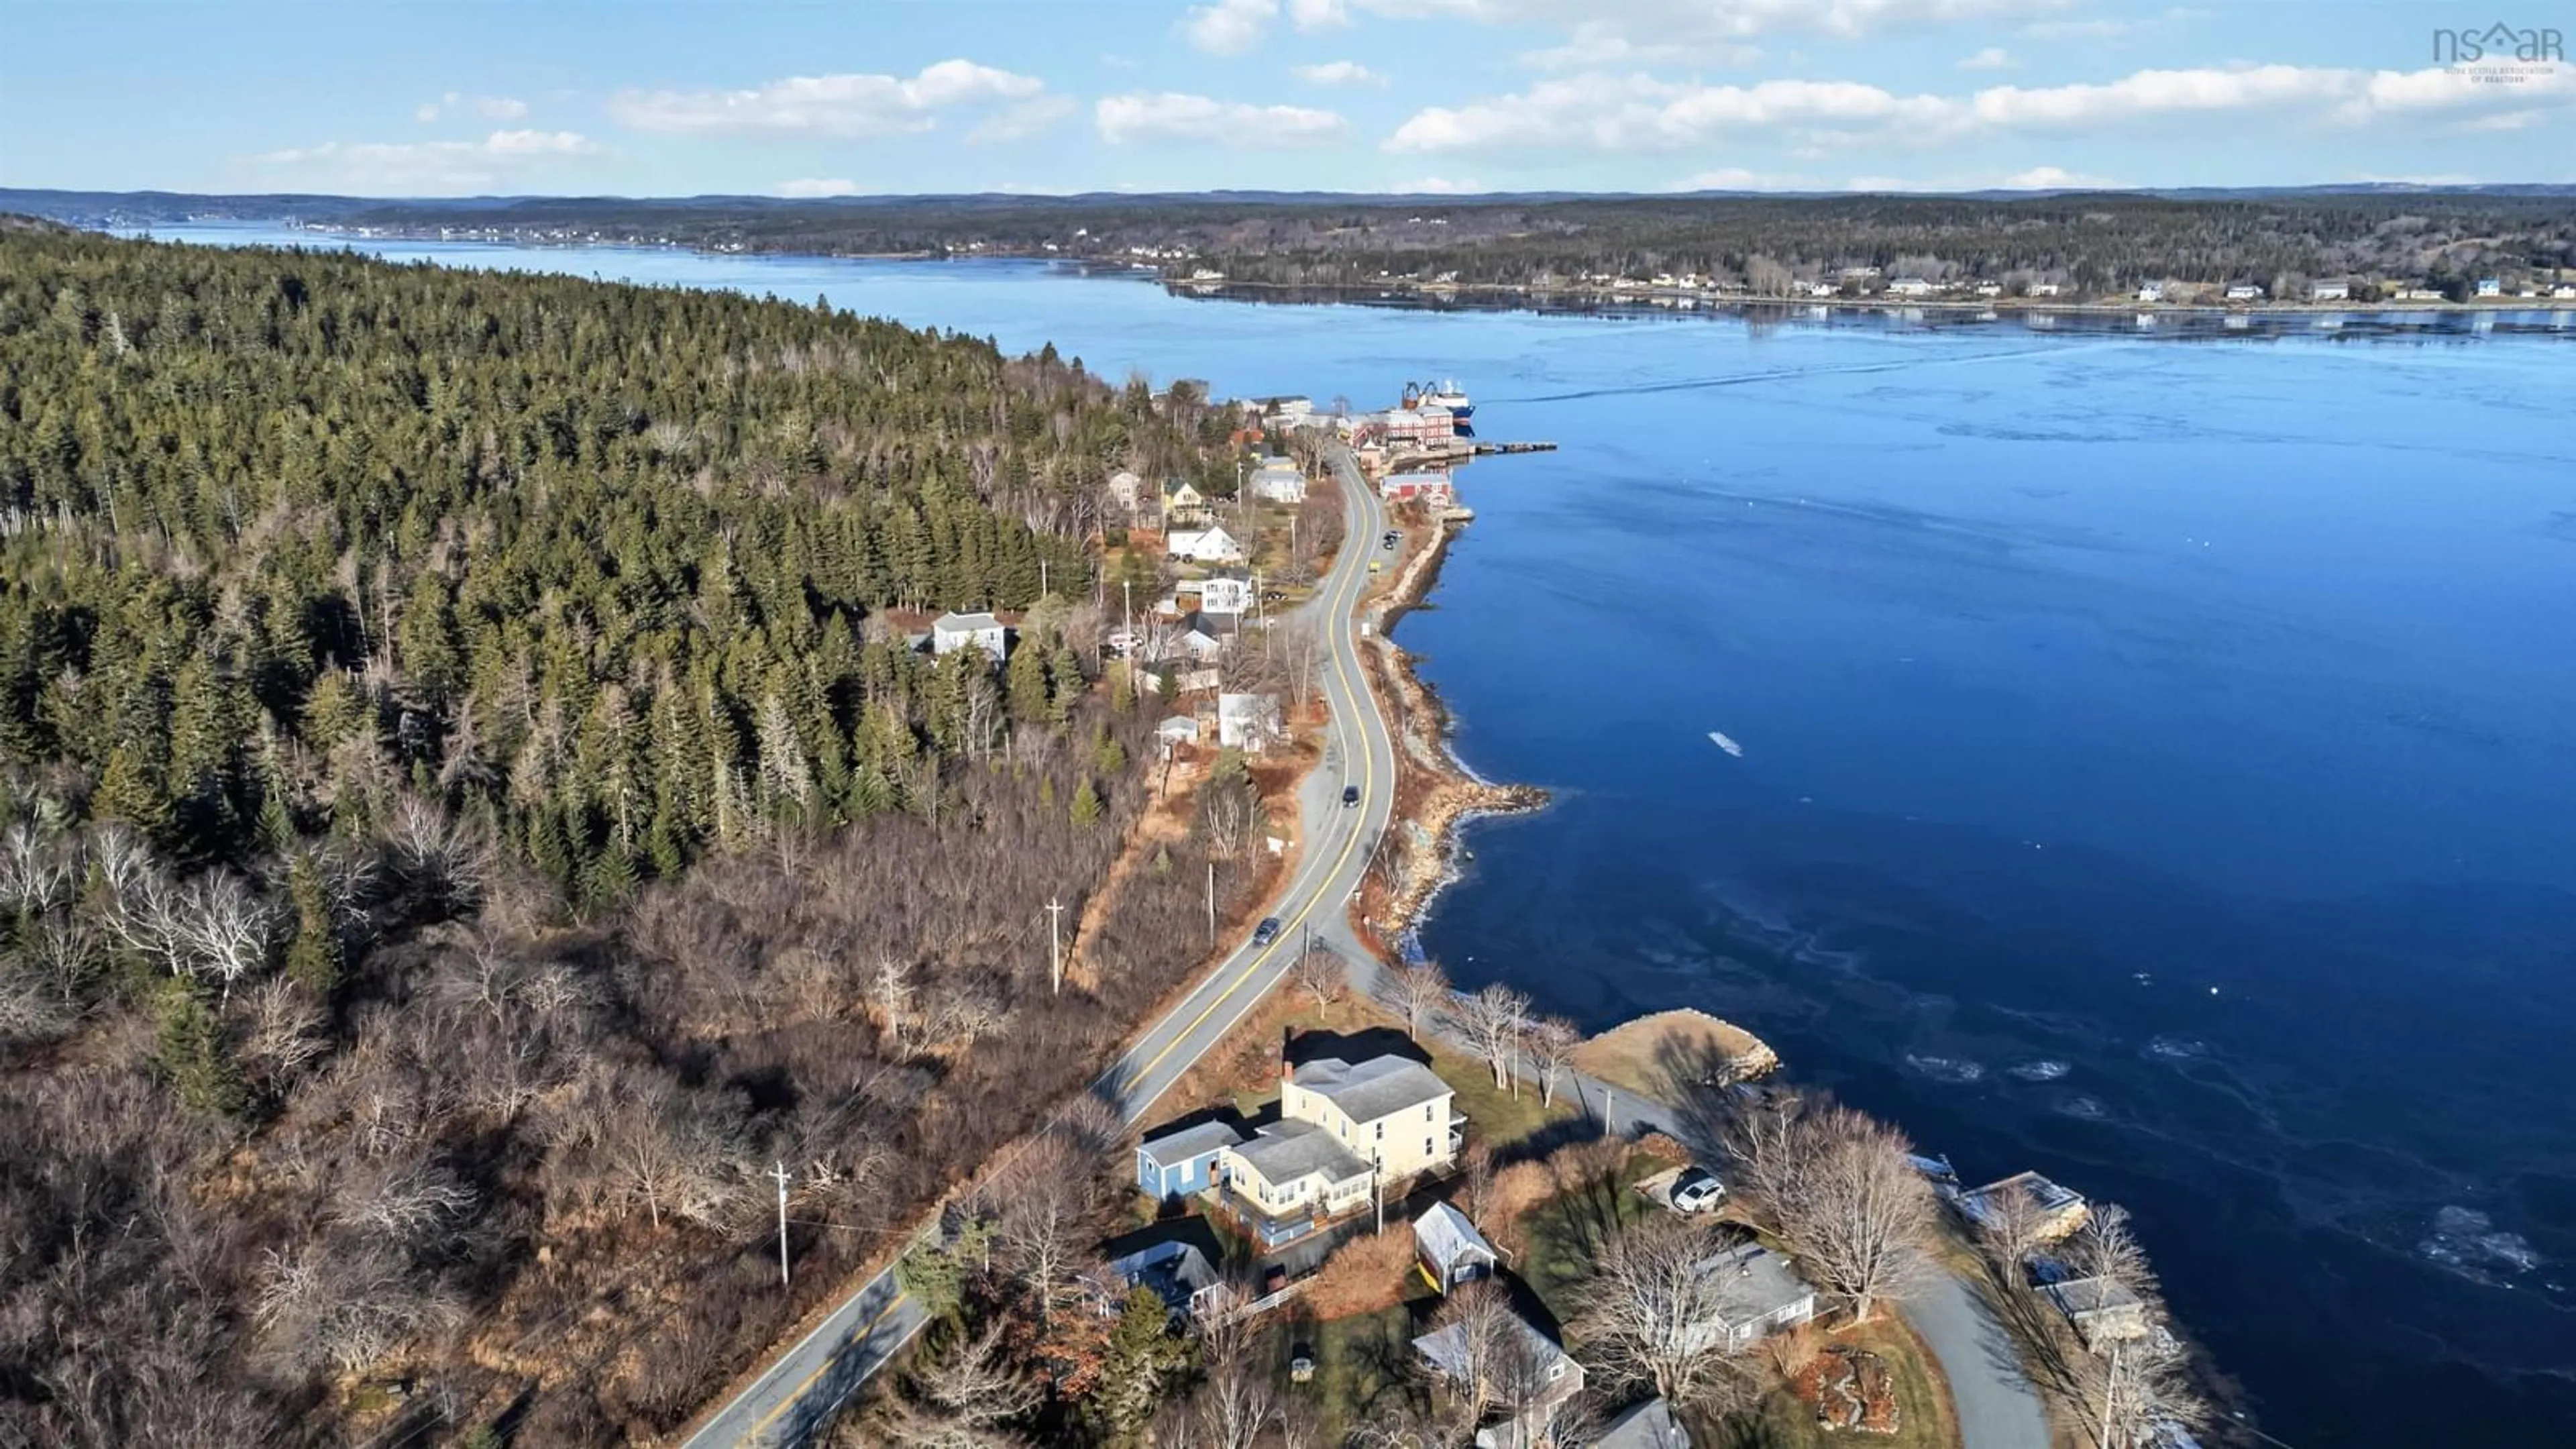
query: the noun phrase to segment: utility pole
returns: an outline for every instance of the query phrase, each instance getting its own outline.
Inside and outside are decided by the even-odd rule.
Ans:
[[[1049,591],[1049,562],[1042,557],[1040,561],[1041,579],[1041,598],[1045,597]]]
[[[1206,909],[1210,945],[1214,945],[1217,939],[1216,912],[1214,897],[1214,863],[1212,859],[1207,864]]]
[[[1616,1136],[1617,1132],[1615,1121],[1615,1088],[1605,1085],[1605,1136]]]
[[[779,1249],[782,1287],[789,1286],[788,1225],[786,1216],[790,1175],[784,1170],[783,1161],[775,1161],[772,1175],[778,1184],[778,1197]]]
[[[1060,942],[1060,915],[1063,908],[1058,900],[1052,896],[1046,908],[1050,916],[1050,948],[1051,986],[1054,994],[1061,994],[1062,964]]]
[[[2113,1415],[2116,1391],[2119,1356],[2121,1341],[2115,1337],[2106,1378],[2103,1417],[2102,1442],[2106,1449],[2113,1449]]]

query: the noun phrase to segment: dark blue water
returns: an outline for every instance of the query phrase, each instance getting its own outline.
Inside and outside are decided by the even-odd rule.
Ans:
[[[1301,392],[1381,403],[1408,377],[1461,376],[1486,437],[1556,439],[1561,453],[1478,463],[1461,482],[1479,517],[1404,639],[1454,707],[1470,764],[1557,792],[1543,815],[1478,827],[1473,868],[1427,924],[1427,944],[1465,980],[1506,979],[1590,1026],[1674,1004],[1715,1010],[1773,1041],[1795,1074],[1893,1117],[1976,1176],[2033,1166],[2136,1211],[2178,1312],[2247,1388],[2267,1430],[2300,1447],[2576,1443],[2576,695],[2576,326],[2562,314],[2496,323],[2058,324],[1445,313],[1180,301],[1153,288],[1010,264],[947,266],[399,245],[394,254],[776,292],[1084,357],[1099,372],[1206,377],[1223,393]]]

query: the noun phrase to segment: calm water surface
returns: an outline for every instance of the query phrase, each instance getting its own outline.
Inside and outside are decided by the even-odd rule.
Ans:
[[[1097,372],[1206,377],[1221,394],[1295,392],[1381,403],[1409,376],[1460,376],[1487,437],[1555,439],[1563,452],[1476,464],[1461,486],[1480,516],[1405,638],[1459,714],[1461,754],[1484,774],[1549,786],[1553,809],[1475,832],[1476,861],[1427,926],[1426,943],[1465,980],[1506,979],[1587,1025],[1682,1004],[1738,1019],[1776,1044],[1797,1074],[1895,1118],[1974,1177],[2033,1166],[2136,1211],[2178,1311],[2248,1388],[2267,1428],[2299,1447],[2576,1443],[2576,744],[2576,329],[2546,317],[2469,324],[2029,325],[1422,312],[1179,301],[1153,287],[1013,264],[927,265],[386,243],[389,255],[772,292],[1083,357]],[[212,228],[162,234],[239,242],[283,235]]]

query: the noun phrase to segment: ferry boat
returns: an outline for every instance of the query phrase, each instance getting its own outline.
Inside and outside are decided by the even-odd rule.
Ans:
[[[1444,381],[1425,389],[1421,400],[1426,403],[1446,408],[1461,422],[1473,416],[1473,402],[1455,381]]]
[[[1457,421],[1464,422],[1473,415],[1473,402],[1454,380],[1435,383],[1407,384],[1401,404],[1407,410],[1430,404],[1447,409]]]

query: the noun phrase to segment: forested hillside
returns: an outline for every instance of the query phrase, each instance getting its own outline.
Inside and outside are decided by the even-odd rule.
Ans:
[[[1138,1009],[1191,965],[1205,861],[1237,892],[1256,878],[1240,832],[1193,832],[1109,899],[1064,996],[1048,992],[1043,902],[1094,897],[1143,798],[1150,715],[1099,673],[1091,539],[1106,471],[1209,466],[1139,385],[1109,387],[1072,364],[774,300],[386,265],[337,254],[196,249],[26,231],[0,235],[0,1255],[0,1442],[123,1445],[330,1443],[416,1422],[466,1430],[510,1402],[519,1444],[599,1442],[668,1428],[961,1170],[1074,1088]],[[1009,665],[909,648],[906,610],[1024,609]],[[801,1297],[775,1287],[771,1162],[795,1172]]]

